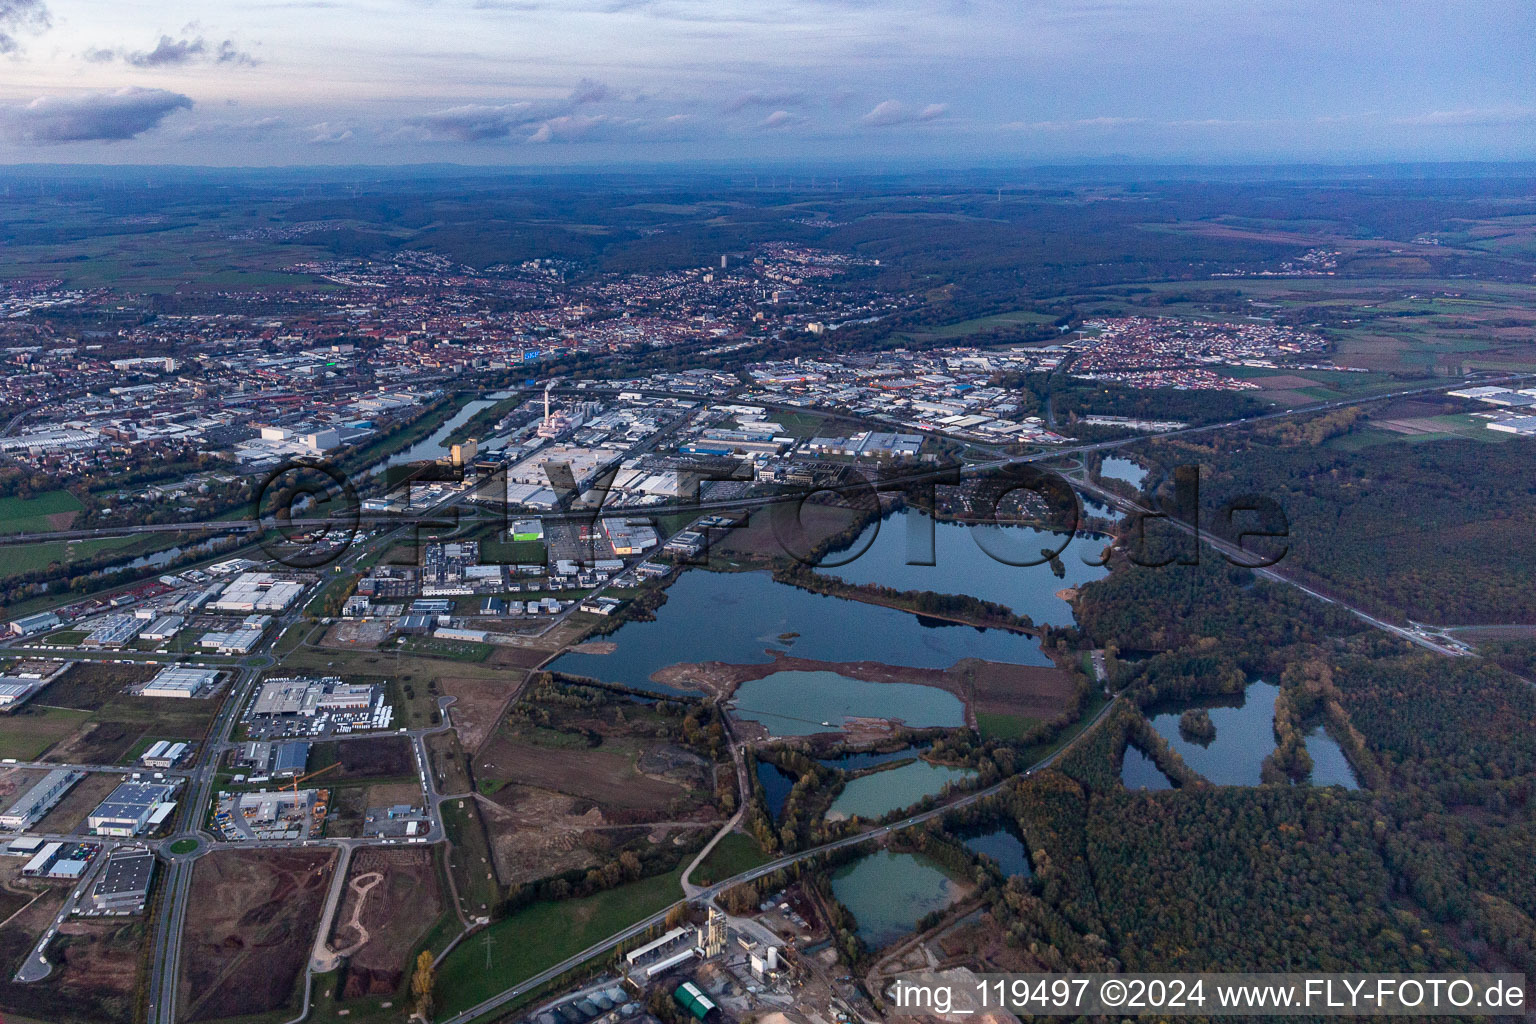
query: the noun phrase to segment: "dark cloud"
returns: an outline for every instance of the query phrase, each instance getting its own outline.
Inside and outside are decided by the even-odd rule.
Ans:
[[[433,139],[462,142],[474,142],[505,138],[516,128],[529,123],[531,105],[526,102],[503,105],[483,105],[473,104],[450,108],[411,118],[408,123]]]
[[[83,56],[89,61],[99,63],[120,59],[130,66],[148,69],[201,64],[252,66],[259,62],[249,53],[241,50],[229,38],[215,45],[209,43],[203,36],[176,38],[162,34],[154,49],[137,51],[102,49],[87,50]]]
[[[202,38],[173,40],[170,36],[162,35],[154,50],[124,54],[124,60],[133,66],[147,68],[182,65],[202,58],[206,52],[206,43]]]
[[[934,103],[918,109],[893,99],[884,101],[878,104],[859,120],[862,125],[877,127],[888,127],[934,120],[944,115],[948,109],[947,105]]]
[[[583,78],[569,96],[571,102],[578,105],[599,102],[610,97],[610,90],[606,84],[587,78]]]
[[[71,96],[42,96],[23,106],[9,108],[0,113],[0,118],[12,134],[24,140],[37,143],[59,143],[83,141],[114,141],[130,139],[152,129],[174,111],[193,107],[193,101],[185,95],[161,89],[128,87],[113,91],[88,93]]]
[[[215,62],[221,64],[233,64],[243,66],[253,66],[259,62],[250,53],[239,50],[231,40],[227,39],[220,43],[214,54]]]
[[[42,0],[0,0],[0,54],[14,53],[20,49],[20,44],[17,33],[43,31],[50,27],[51,21],[47,7]]]
[[[572,141],[590,136],[601,129],[620,122],[604,116],[578,113],[580,108],[615,98],[606,83],[583,77],[564,100],[494,104],[467,104],[435,111],[407,119],[406,127],[432,140],[472,143],[504,139],[517,134],[530,142]]]

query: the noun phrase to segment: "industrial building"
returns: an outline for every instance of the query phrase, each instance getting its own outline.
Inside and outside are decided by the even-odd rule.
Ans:
[[[133,641],[148,623],[131,615],[110,615],[97,622],[81,642],[82,647],[120,649]]]
[[[640,554],[656,546],[659,540],[656,531],[648,519],[633,519],[604,518],[602,524],[604,534],[612,548],[615,555],[622,557]]]
[[[43,818],[77,782],[84,778],[84,773],[67,769],[55,769],[42,778],[0,815],[0,828],[24,831]]]
[[[254,613],[245,617],[236,628],[224,630],[215,630],[204,633],[197,642],[202,650],[212,650],[224,655],[241,655],[250,653],[257,645],[271,621],[270,616]]]
[[[513,541],[537,541],[543,539],[544,533],[542,521],[538,519],[522,519],[514,522],[509,532]]]
[[[90,891],[89,904],[93,912],[104,914],[133,914],[142,913],[147,902],[156,864],[156,856],[148,849],[123,847],[112,852],[103,873]]]
[[[230,612],[265,612],[274,613],[286,610],[306,589],[307,584],[295,581],[282,580],[269,573],[247,571],[230,582],[219,597],[209,603],[207,607],[212,610]]]
[[[402,804],[388,807],[366,808],[362,835],[367,836],[404,838],[424,835],[431,830],[431,818],[425,809]]]
[[[136,835],[148,826],[158,824],[166,818],[175,805],[170,799],[176,789],[173,783],[130,781],[119,785],[87,818],[87,826],[98,835],[128,837]]]
[[[11,674],[0,675],[0,709],[9,710],[19,706],[38,693],[58,676],[68,669],[68,663],[59,663],[58,667],[47,670],[34,663],[17,666]]]
[[[144,639],[157,642],[170,640],[179,632],[185,621],[181,615],[168,614],[157,617],[140,635]]]
[[[24,636],[53,629],[60,625],[61,621],[57,615],[51,612],[41,612],[21,617],[8,622],[7,632],[12,636]]]
[[[301,740],[277,741],[251,741],[241,744],[234,758],[236,764],[249,768],[254,775],[290,776],[302,774],[307,765],[310,751],[310,742]]]
[[[717,1005],[691,981],[682,983],[673,993],[675,1000],[699,1021],[706,1021],[719,1018],[720,1012]]]
[[[292,776],[302,774],[307,766],[311,745],[306,741],[295,740],[273,744],[270,773],[274,776]]]
[[[213,690],[219,675],[219,670],[182,667],[171,667],[160,670],[140,691],[142,697],[193,698],[201,696]]]
[[[185,757],[189,750],[189,744],[185,742],[176,742],[161,740],[152,744],[139,759],[145,767],[166,769],[173,768]]]
[[[21,875],[28,877],[41,877],[71,880],[81,878],[90,862],[100,851],[100,846],[90,843],[53,841],[44,844],[21,869]]]
[[[273,679],[263,682],[252,706],[252,716],[256,718],[313,717],[323,714],[333,718],[348,720],[368,717],[381,696],[382,688],[372,684],[349,684],[334,676],[320,679],[294,677]]]
[[[292,840],[313,838],[319,834],[326,814],[328,790],[291,790],[285,789],[276,791],[260,790],[253,793],[225,793],[219,795],[215,813],[215,823],[226,839],[238,841],[253,838],[263,840]]]
[[[555,493],[573,488],[578,492],[584,491],[600,473],[619,458],[619,453],[602,448],[586,448],[570,445],[555,445],[530,455],[508,468],[507,475],[510,502],[513,485],[538,488],[552,488]]]

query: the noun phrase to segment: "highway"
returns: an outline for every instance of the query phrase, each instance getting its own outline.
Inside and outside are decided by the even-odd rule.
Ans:
[[[283,616],[253,663],[235,669],[231,692],[212,725],[195,766],[171,774],[186,779],[181,816],[173,834],[155,844],[164,862],[151,949],[148,1006],[150,1024],[175,1024],[181,936],[189,903],[194,862],[210,848],[210,837],[200,831],[212,799],[218,766],[262,668],[253,665],[271,665],[274,645],[301,616],[298,610]],[[943,473],[975,476],[1010,466],[1041,463],[1119,448],[1150,440],[1229,430],[1258,422],[1447,390],[1468,383],[1511,383],[1534,375],[1518,374],[1499,377],[1479,376],[1270,412],[1231,421],[1017,455],[1006,455],[945,470],[911,472],[880,483],[881,488],[931,481]],[[792,864],[842,848],[875,840],[991,796],[1017,780],[1017,776],[902,821],[800,852],[705,888],[688,885],[688,900],[710,900],[732,886],[759,878]],[[447,1021],[460,1024],[480,1018],[662,921],[668,911],[661,911]],[[266,528],[259,522],[226,520],[0,536],[0,544],[194,530],[255,532]],[[464,491],[420,515],[371,515],[358,517],[361,525],[396,528],[345,551],[339,566],[353,566],[365,551],[389,542],[403,527],[441,521],[446,511],[467,501],[472,492]],[[1273,567],[1255,572],[1345,609],[1371,625],[1439,654],[1454,656],[1462,653],[1412,630],[1389,623],[1286,577]],[[423,796],[432,818],[431,831],[419,839],[435,843],[443,838],[439,806],[450,797],[437,793],[425,744],[426,735],[451,729],[445,704],[442,725],[409,733],[423,781]],[[755,508],[795,499],[783,492],[746,498],[646,507],[645,515]],[[283,848],[323,846],[339,848],[344,862],[356,846],[393,843],[400,840],[342,839],[224,844],[225,848]],[[1250,558],[1235,545],[1196,530],[1193,525],[1170,519],[1171,524],[1240,562]],[[1085,480],[1072,480],[1073,485],[1118,508],[1139,514],[1151,511]],[[46,976],[45,939],[23,969]],[[597,511],[547,513],[545,520],[591,520]],[[289,525],[299,528],[337,527],[337,520],[295,520]],[[332,913],[345,873],[338,871],[326,914]],[[1024,772],[1026,776],[1050,766],[1060,754],[1059,750]],[[316,939],[315,965],[324,961],[325,928]],[[180,854],[170,852],[174,843],[195,840],[196,849]],[[1078,736],[1090,731],[1115,704],[1112,699]],[[86,765],[81,770],[123,772],[122,766]],[[733,826],[729,825],[711,841],[717,841]],[[733,746],[740,770],[740,751]]]
[[[933,481],[958,469],[966,475],[976,475],[1010,465],[1046,463],[1079,455],[1110,450],[1148,441],[1229,430],[1261,422],[1449,390],[1474,383],[1486,385],[1507,384],[1536,379],[1536,374],[1509,374],[1500,376],[1473,376],[1276,410],[1228,421],[1058,448],[935,470],[923,470],[881,477],[878,485],[883,488]],[[270,528],[272,524],[253,520],[216,520],[103,527],[85,530],[0,534],[0,546],[70,539],[90,539],[146,533],[198,531],[256,533]],[[370,513],[330,518],[294,518],[283,523],[285,529],[313,530],[379,526],[399,527],[442,522],[446,511],[469,500],[468,490],[422,513]],[[781,503],[803,495],[781,491],[773,494],[715,501],[696,501],[646,506],[643,511],[648,516],[747,508]],[[539,518],[547,522],[569,521],[584,522],[597,517],[597,510],[540,513]],[[603,393],[603,389],[585,389],[581,394]]]

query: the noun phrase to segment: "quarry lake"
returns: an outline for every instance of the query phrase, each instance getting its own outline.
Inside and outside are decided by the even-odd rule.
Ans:
[[[902,590],[925,590],[948,594],[963,594],[1002,604],[1040,624],[1067,626],[1073,623],[1072,608],[1057,592],[1107,575],[1107,569],[1099,563],[1108,539],[1079,533],[1062,546],[1063,534],[1020,526],[1000,527],[933,521],[923,512],[907,508],[869,526],[847,550],[829,554],[819,572],[855,584],[876,584]],[[1066,575],[1058,578],[1050,564],[1016,565],[1007,562],[1041,561],[1041,550],[1057,551]],[[933,532],[931,555],[926,536],[931,525]],[[934,564],[907,564],[914,557]],[[852,558],[845,566],[834,564]]]
[[[850,780],[828,809],[827,820],[840,820],[856,816],[871,820],[915,804],[926,796],[938,794],[946,784],[961,781],[974,774],[973,770],[932,764],[917,759],[911,763],[880,771]]]
[[[1152,726],[1195,772],[1217,785],[1259,786],[1263,760],[1275,750],[1274,711],[1279,687],[1258,679],[1248,685],[1241,704],[1186,704],[1151,717]],[[1305,735],[1305,745],[1314,762],[1310,782],[1315,785],[1339,785],[1349,789],[1359,788],[1355,775],[1337,742],[1319,724]],[[1171,786],[1152,760],[1133,745],[1126,748],[1121,777],[1127,788],[1165,789]],[[1180,733],[1179,720],[1184,708],[1206,706],[1216,734],[1208,745],[1185,739]]]
[[[840,729],[847,717],[898,718],[911,727],[964,726],[964,705],[958,697],[940,688],[909,683],[875,682],[854,679],[829,671],[782,671],[740,684],[731,703],[736,717],[762,723],[773,736],[797,736]]]
[[[651,681],[650,675],[669,665],[712,661],[733,664],[768,664],[773,650],[812,660],[832,662],[867,661],[920,668],[946,669],[964,657],[1041,667],[1050,664],[1034,636],[939,622],[889,608],[817,594],[776,582],[765,572],[723,573],[690,569],[668,588],[666,602],[656,610],[654,620],[627,622],[607,639],[617,645],[612,654],[571,651],[550,664],[553,670],[658,692],[678,692]],[[788,709],[765,707],[770,712]]]
[[[1107,457],[1103,459],[1098,475],[1102,479],[1116,479],[1130,484],[1139,488],[1147,477],[1149,470],[1132,460],[1116,457]]]
[[[832,875],[831,884],[834,897],[853,914],[860,939],[872,949],[883,947],[909,933],[920,919],[931,912],[947,907],[960,897],[960,886],[930,859],[916,854],[893,853],[883,850],[841,867]]]

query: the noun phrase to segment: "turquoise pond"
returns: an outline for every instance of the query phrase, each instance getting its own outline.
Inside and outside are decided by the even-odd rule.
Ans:
[[[960,781],[974,774],[972,770],[936,765],[916,759],[912,763],[879,771],[850,780],[827,811],[828,820],[838,820],[855,816],[867,819],[877,819],[891,812],[911,806],[927,796],[938,794],[947,783]]]
[[[964,726],[964,705],[958,697],[938,687],[907,683],[862,681],[830,671],[786,670],[740,684],[730,703],[736,718],[762,723],[773,736],[794,736],[839,730],[847,717],[898,719],[914,728]]]

